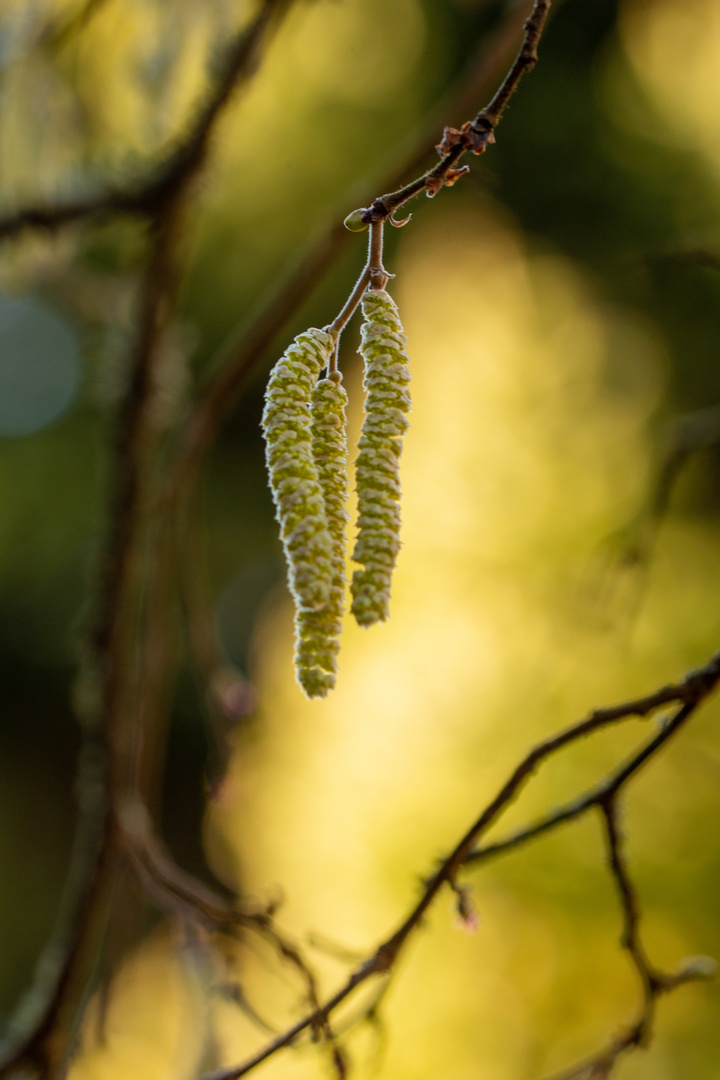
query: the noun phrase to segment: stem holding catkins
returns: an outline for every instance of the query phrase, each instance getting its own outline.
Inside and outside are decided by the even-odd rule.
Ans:
[[[297,337],[270,374],[262,423],[267,446],[267,464],[289,571],[289,586],[296,602],[295,668],[298,681],[309,697],[323,697],[335,684],[345,593],[345,540],[347,484],[346,394],[337,365],[337,345],[341,330],[361,302],[364,316],[361,351],[364,358],[367,413],[360,441],[356,473],[359,502],[359,533],[352,558],[364,566],[352,576],[353,613],[363,627],[387,618],[391,578],[399,547],[400,519],[398,465],[410,405],[409,376],[404,334],[395,304],[384,288],[389,276],[383,265],[383,220],[370,225],[368,255],[364,270],[337,318],[323,330],[311,329]],[[318,382],[321,369],[327,367],[327,377]]]

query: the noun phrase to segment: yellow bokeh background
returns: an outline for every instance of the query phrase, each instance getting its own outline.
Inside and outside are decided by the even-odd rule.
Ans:
[[[394,289],[405,321],[413,370],[413,416],[403,460],[403,547],[394,582],[391,621],[370,631],[345,626],[338,688],[326,702],[305,702],[292,676],[292,611],[279,595],[257,633],[257,676],[262,704],[262,737],[240,748],[207,824],[208,853],[218,873],[261,899],[282,888],[281,923],[301,941],[311,930],[357,951],[368,950],[397,924],[417,893],[417,880],[466,828],[531,742],[601,704],[645,691],[706,657],[718,624],[713,598],[720,583],[716,537],[691,526],[667,526],[637,623],[623,602],[596,610],[587,597],[601,540],[626,522],[647,480],[646,424],[662,374],[662,358],[649,331],[621,311],[604,308],[568,262],[527,252],[511,223],[491,205],[420,224],[401,252]],[[530,1077],[589,1052],[634,1013],[638,987],[618,949],[619,911],[606,874],[598,820],[577,823],[470,877],[481,921],[474,937],[460,929],[449,898],[443,897],[403,959],[384,1014],[389,1033],[382,1075],[411,1080],[441,1073],[459,1078]],[[717,811],[716,785],[720,748],[707,711],[693,732],[652,766],[627,799],[631,847],[648,879],[685,858],[694,823]],[[136,982],[109,1017],[118,1035],[75,1067],[72,1080],[119,1075],[120,1061],[137,1076],[174,1076],[175,1051],[151,1063],[163,1046],[158,1031],[143,1038],[129,1017],[158,978],[157,944],[122,977]],[[608,734],[568,754],[541,774],[508,820],[522,821],[592,782],[648,731],[636,722],[632,730]],[[290,1020],[302,987],[249,947],[236,960],[247,995]],[[707,990],[691,986],[663,1007],[657,1047],[626,1066],[628,1076],[663,1076],[663,1042],[701,1022]],[[672,965],[705,945],[691,918],[647,896],[649,937],[659,961]],[[236,1007],[216,1005],[213,1033],[224,1060],[242,1060],[264,1040]],[[313,1049],[279,1056],[263,1069],[268,1077],[313,1077],[323,1069]],[[610,339],[636,369],[632,391],[608,393],[602,379]],[[361,1031],[350,1045],[361,1073],[376,1063],[375,1035]],[[340,982],[344,968],[319,952],[315,958],[331,987]],[[356,379],[352,428],[356,436],[360,420]]]
[[[252,736],[238,739],[228,776],[206,815],[206,848],[216,874],[259,901],[283,892],[279,923],[309,950],[327,992],[341,983],[349,967],[307,937],[310,933],[364,956],[401,921],[438,856],[453,845],[532,743],[598,706],[648,691],[708,658],[717,640],[720,545],[712,526],[687,517],[666,522],[645,582],[615,564],[607,540],[624,528],[641,503],[652,470],[649,424],[665,381],[665,357],[651,324],[604,299],[570,259],[535,249],[506,211],[486,196],[456,205],[450,193],[410,225],[391,268],[412,364],[413,415],[402,462],[403,546],[394,580],[391,621],[368,632],[346,623],[337,689],[325,702],[305,702],[292,676],[292,611],[284,590],[270,597],[256,632],[253,673],[262,706]],[[347,1037],[357,1073],[403,1080],[528,1080],[590,1053],[633,1016],[640,988],[618,945],[620,912],[605,866],[599,821],[590,816],[468,876],[481,921],[472,936],[459,925],[450,896],[442,896],[404,954],[381,1011],[387,1037],[366,1025]],[[394,5],[387,43],[367,31],[388,5],[324,2],[299,6],[277,42],[268,69],[223,126],[216,186],[203,194],[207,234],[224,232],[232,210],[238,235],[276,212],[274,202],[296,157],[311,156],[320,176],[298,168],[296,191],[333,190],[352,176],[352,165],[326,144],[316,118],[325,109],[384,102],[394,93],[409,118],[418,103],[400,92],[428,40],[421,4],[408,0]],[[248,1058],[267,1038],[227,990],[236,975],[252,1008],[278,1026],[304,1009],[302,983],[266,946],[250,938],[219,953],[181,927],[162,925],[126,961],[111,988],[101,1040],[99,1001],[90,1010],[70,1080],[190,1078],[214,1064]],[[705,841],[718,817],[720,753],[716,705],[639,777],[624,801],[631,860],[646,911],[647,944],[653,958],[672,969],[685,955],[709,951],[718,937],[705,908],[682,891],[684,873],[708,896],[717,885]],[[146,3],[109,4],[68,62],[67,79],[94,103],[94,155],[109,168],[166,147],[203,84],[210,21],[181,3],[176,62],[160,111],[146,112],[147,84],[122,78],[143,19],[148,83],[159,60],[158,23]],[[718,7],[710,0],[626,0],[618,48],[667,126],[666,137],[692,147],[718,168]],[[660,1007],[657,1041],[618,1069],[619,1078],[671,1080],[712,1059],[718,992],[703,985],[682,989]],[[650,722],[634,722],[571,750],[534,778],[495,836],[591,784],[648,733]],[[9,193],[53,188],[19,127],[0,130],[0,144],[16,147],[2,181]],[[267,1078],[304,1080],[330,1071],[322,1052],[309,1044],[279,1055],[262,1069]],[[282,135],[243,188],[246,205],[238,208],[233,180],[252,162],[269,124]],[[345,356],[355,441],[361,424],[361,385],[351,357]],[[22,99],[28,71],[10,70],[5,92]],[[290,246],[308,223],[286,206]],[[284,238],[280,229],[258,255],[259,265]],[[51,154],[59,176],[73,147]],[[371,145],[373,128],[363,119],[358,136]],[[58,125],[66,107],[59,86]]]

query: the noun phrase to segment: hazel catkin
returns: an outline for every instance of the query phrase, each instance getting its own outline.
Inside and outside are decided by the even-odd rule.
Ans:
[[[312,441],[311,396],[321,370],[328,364],[335,345],[335,338],[325,331],[311,328],[296,338],[273,368],[267,387],[262,421],[269,478],[288,569],[288,584],[299,611],[315,611],[326,605],[331,591],[333,544],[327,524],[324,499],[313,454]]]
[[[360,625],[369,626],[388,617],[391,578],[400,545],[400,504],[399,461],[411,400],[408,385],[410,375],[405,347],[406,340],[395,303],[385,290],[369,289],[362,300],[363,319],[360,351],[365,365],[364,385],[367,392],[366,415],[359,443],[359,453],[356,465],[356,483],[358,498],[358,535],[351,558],[364,567],[354,572],[351,587],[353,599],[351,609]]]
[[[335,684],[340,635],[344,608],[346,576],[345,569],[345,534],[348,517],[346,506],[348,496],[346,415],[347,395],[342,385],[340,372],[336,372],[317,383],[312,393],[311,405],[312,427],[312,451],[324,500],[326,523],[332,540],[331,579],[327,604],[316,610],[299,609],[296,616],[296,645],[295,664],[298,681],[309,697],[323,697]]]

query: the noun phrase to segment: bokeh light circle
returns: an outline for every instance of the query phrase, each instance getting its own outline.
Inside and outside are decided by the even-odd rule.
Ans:
[[[78,341],[71,327],[57,314],[37,299],[0,297],[0,437],[18,437],[38,432],[58,418],[66,409],[77,393],[81,368]]]

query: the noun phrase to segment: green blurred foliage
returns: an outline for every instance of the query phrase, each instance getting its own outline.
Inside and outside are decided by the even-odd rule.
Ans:
[[[539,327],[550,338],[563,313],[558,273],[586,318],[598,316],[604,337],[591,378],[569,366],[567,399],[576,411],[562,421],[552,387],[531,383],[528,401],[505,415],[523,426],[495,439],[488,491],[472,487],[482,466],[469,452],[449,487],[496,504],[508,552],[496,553],[478,525],[480,565],[468,558],[460,586],[438,576],[435,588],[482,593],[487,563],[497,563],[498,585],[485,622],[468,617],[468,634],[517,642],[517,657],[505,653],[492,699],[495,719],[511,729],[504,739],[483,729],[484,699],[470,676],[427,686],[429,743],[404,757],[411,735],[401,732],[364,750],[371,805],[406,784],[407,801],[385,819],[362,802],[355,807],[362,851],[384,838],[360,863],[372,880],[373,912],[344,919],[340,868],[305,880],[293,862],[273,861],[287,814],[304,819],[285,790],[305,763],[309,780],[293,797],[311,800],[317,756],[336,744],[326,718],[305,744],[306,709],[282,727],[295,687],[279,687],[287,657],[288,613],[258,425],[269,354],[217,440],[204,504],[216,614],[230,665],[260,682],[262,707],[238,735],[237,783],[248,787],[240,842],[206,825],[207,857],[201,843],[209,753],[201,689],[189,670],[182,677],[171,729],[163,818],[165,834],[184,867],[207,875],[206,856],[219,875],[261,891],[279,879],[289,890],[288,922],[300,933],[321,916],[326,930],[365,948],[397,919],[412,895],[412,877],[452,842],[531,740],[599,704],[673,678],[717,647],[718,453],[705,452],[679,480],[645,592],[641,573],[616,568],[605,542],[634,519],[651,478],[653,434],[662,418],[720,402],[720,188],[718,164],[692,121],[684,135],[637,40],[681,9],[711,19],[711,5],[683,0],[564,0],[543,40],[540,63],[513,100],[493,146],[453,190],[416,204],[409,228],[389,238],[387,263],[410,277],[418,264],[432,278],[432,255],[467,230],[469,249],[492,221],[540,268],[531,272]],[[49,426],[30,435],[0,438],[0,686],[2,690],[0,876],[0,1014],[25,986],[57,906],[71,837],[76,729],[71,710],[74,664],[104,505],[107,433],[134,333],[139,265],[146,239],[137,223],[108,222],[4,243],[0,279],[7,301],[29,296],[69,327],[83,355],[84,375],[73,402]],[[477,0],[316,0],[297,4],[253,83],[220,120],[210,162],[188,215],[182,302],[165,345],[168,377],[157,420],[169,432],[229,337],[239,332],[318,231],[356,206],[358,189],[391,169],[434,102],[453,85],[479,39],[505,16],[505,4]],[[493,933],[472,940],[457,932],[448,905],[440,905],[407,960],[392,999],[390,1034],[394,1048],[385,1074],[416,1079],[446,1071],[446,1046],[459,1045],[456,1076],[487,1075],[528,1078],[586,1051],[630,1015],[634,998],[617,944],[617,912],[595,827],[584,821],[502,863],[483,879],[482,917]],[[252,6],[228,0],[105,0],[86,22],[72,23],[80,2],[5,0],[0,7],[0,194],[5,210],[138,180],[186,128],[218,47]],[[720,953],[716,710],[710,710],[634,790],[628,808],[630,855],[646,908],[650,951],[671,967],[686,951]],[[619,1077],[713,1076],[717,1054],[717,988],[685,989],[661,1006],[658,1041],[651,1055],[623,1064]],[[625,734],[597,741],[558,761],[511,814],[516,823],[595,777],[633,743]],[[295,331],[331,320],[354,281],[363,258],[361,238],[274,343],[279,352]],[[508,487],[520,476],[532,505],[532,483],[516,460],[543,456],[550,508],[533,510],[543,527],[528,526]],[[612,460],[587,496],[564,455]],[[272,1013],[275,985],[257,958],[242,957],[251,985]],[[357,390],[355,329],[342,340],[346,379]],[[448,725],[458,738],[440,747],[445,777],[433,760],[433,725]],[[438,414],[437,428],[426,427],[427,447],[442,446],[455,422]],[[276,1075],[316,1075],[316,1059],[300,1056]],[[444,565],[429,540],[416,585]],[[328,861],[346,837],[307,838]],[[592,589],[609,561],[610,597],[599,603]],[[701,108],[679,80],[674,93],[694,116]],[[417,1010],[417,985],[431,995],[433,1009]],[[359,662],[352,686],[369,709]],[[307,898],[313,889],[333,894],[327,908]],[[412,475],[433,477],[430,452]],[[418,680],[429,648],[417,640]],[[393,701],[392,671],[377,693]],[[596,424],[583,444],[584,407]],[[226,1044],[259,1038],[249,1026]],[[444,1035],[428,1050],[428,1024]],[[388,777],[373,771],[386,753]],[[372,1056],[359,1035],[357,1057]],[[239,1022],[228,1004],[227,1029]]]

